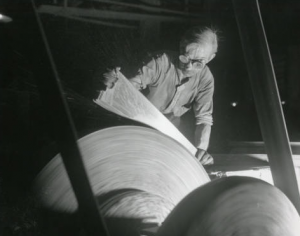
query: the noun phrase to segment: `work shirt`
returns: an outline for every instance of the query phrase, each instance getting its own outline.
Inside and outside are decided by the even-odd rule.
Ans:
[[[212,117],[213,107],[214,78],[207,65],[196,74],[188,78],[184,78],[178,67],[179,60],[177,55],[173,53],[163,53],[155,56],[150,61],[140,68],[137,75],[129,80],[136,86],[141,89],[149,88],[149,92],[146,96],[153,105],[164,114],[168,114],[173,113],[174,116],[180,116],[182,115],[193,107],[195,117],[196,125],[203,124],[212,125],[213,121]]]

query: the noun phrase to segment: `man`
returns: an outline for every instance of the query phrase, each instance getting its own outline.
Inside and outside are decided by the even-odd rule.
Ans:
[[[142,66],[135,77],[128,79],[138,90],[149,89],[147,97],[151,103],[167,117],[177,127],[181,116],[192,108],[194,112],[196,124],[195,133],[195,145],[198,150],[195,157],[204,165],[213,164],[213,158],[206,152],[208,148],[211,130],[213,106],[214,78],[206,64],[212,60],[216,54],[218,46],[218,39],[215,31],[206,27],[193,27],[185,33],[180,42],[180,55],[172,53],[162,53],[152,57],[150,61]],[[117,73],[119,68],[104,74],[104,84],[109,88],[113,87],[114,83],[117,82]]]

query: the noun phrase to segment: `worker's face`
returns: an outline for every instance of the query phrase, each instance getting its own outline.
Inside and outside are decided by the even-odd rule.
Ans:
[[[213,48],[211,44],[201,44],[203,45],[195,44],[190,44],[185,47],[185,49],[180,53],[179,60],[179,67],[184,75],[187,76],[191,76],[195,74],[204,68],[205,65],[215,57],[215,53],[213,52]]]

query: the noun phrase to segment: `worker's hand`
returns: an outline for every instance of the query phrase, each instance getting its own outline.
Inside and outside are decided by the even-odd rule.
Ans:
[[[107,69],[107,72],[103,74],[103,81],[102,81],[106,86],[109,89],[113,88],[115,84],[118,80],[119,72],[121,68],[119,67],[118,67],[111,69]]]
[[[196,155],[195,155],[198,160],[199,160],[202,165],[210,165],[214,164],[214,160],[212,156],[206,151],[202,149],[198,149]]]

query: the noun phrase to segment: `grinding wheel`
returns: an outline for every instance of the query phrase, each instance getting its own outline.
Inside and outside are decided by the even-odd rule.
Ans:
[[[200,186],[210,181],[209,177],[202,166],[191,153],[178,142],[155,130],[148,128],[133,126],[119,126],[101,130],[90,134],[82,138],[78,142],[93,191],[99,202],[100,209],[105,216],[110,216],[128,218],[139,218],[143,220],[148,220],[160,224],[174,207],[188,194]],[[43,168],[36,178],[34,188],[43,207],[50,209],[54,211],[71,213],[77,211],[77,203],[59,153]]]
[[[183,199],[172,211],[158,231],[157,236],[165,236],[169,235],[176,236],[198,236],[202,235],[209,236],[240,236],[255,236],[259,235],[264,236],[300,236],[300,219],[297,211],[294,206],[286,196],[277,188],[263,181],[248,177],[229,177],[213,181],[195,190]]]

